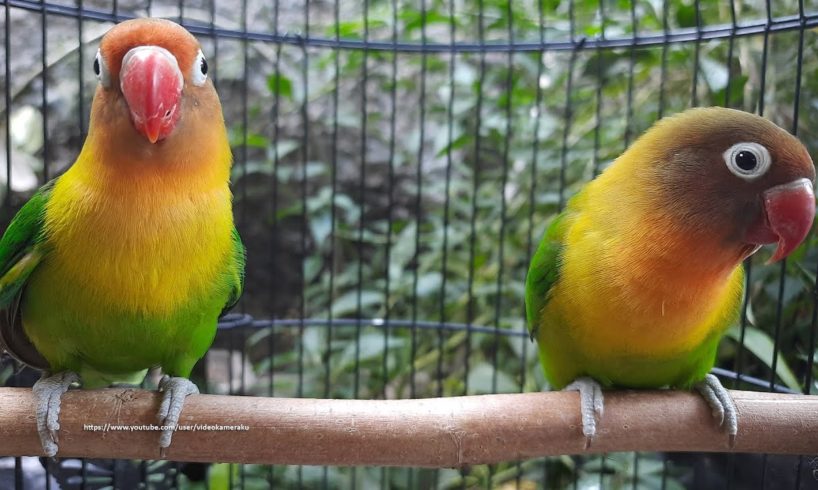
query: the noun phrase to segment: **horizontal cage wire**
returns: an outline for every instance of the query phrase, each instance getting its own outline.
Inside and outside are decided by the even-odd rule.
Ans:
[[[223,317],[214,343],[191,377],[204,393],[301,398],[396,399],[539,391],[547,387],[525,324],[524,280],[532,252],[550,220],[581,187],[600,172],[657,119],[693,106],[726,106],[761,114],[799,137],[813,155],[818,147],[818,36],[818,5],[805,1],[567,0],[275,1],[52,1],[4,0],[3,7],[4,178],[0,214],[4,227],[38,187],[72,164],[87,133],[90,105],[97,82],[90,68],[101,37],[115,22],[148,15],[179,21],[200,40],[223,106],[234,158],[232,182],[236,223],[249,253],[245,290],[236,312]],[[463,488],[818,488],[818,459],[813,455],[674,453],[613,453],[593,456],[553,457],[460,469],[281,466],[90,459],[0,458],[0,488]],[[715,372],[728,388],[810,394],[816,391],[818,236],[812,230],[804,246],[779,265],[765,266],[766,249],[746,261],[746,296],[740,319],[721,343]],[[0,384],[30,387],[39,375],[5,360],[0,365]],[[153,372],[142,386],[155,388],[159,376]]]

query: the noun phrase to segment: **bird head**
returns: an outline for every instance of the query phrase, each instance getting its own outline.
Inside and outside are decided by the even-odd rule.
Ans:
[[[700,108],[686,111],[661,121],[634,145],[652,154],[655,164],[649,178],[656,181],[666,208],[693,229],[716,238],[721,249],[735,253],[738,260],[747,257],[766,244],[778,244],[769,262],[784,259],[804,240],[813,223],[816,207],[814,192],[815,168],[808,152],[798,139],[766,119],[746,112],[722,108]]]
[[[217,117],[221,120],[221,109],[216,92],[208,78],[208,64],[196,39],[185,29],[170,21],[159,19],[134,19],[120,23],[107,32],[101,42],[92,66],[100,83],[95,96],[93,112],[108,125],[116,125],[125,120],[130,123],[132,135],[139,135],[141,140],[150,145],[160,144],[182,130],[183,124],[189,132],[198,119]],[[125,134],[129,131],[120,127]]]

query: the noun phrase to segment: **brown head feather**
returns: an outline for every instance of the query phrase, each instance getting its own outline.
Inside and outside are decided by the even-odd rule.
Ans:
[[[815,181],[815,169],[809,153],[798,139],[768,120],[756,115],[732,109],[711,107],[692,109],[662,120],[635,142],[622,157],[631,166],[643,161],[649,164],[635,170],[636,185],[647,190],[650,206],[678,219],[672,220],[679,226],[684,226],[690,232],[719,237],[722,243],[731,248],[742,245],[742,238],[753,221],[757,220],[763,211],[760,196],[765,190],[803,178]],[[768,150],[772,162],[767,172],[755,179],[746,180],[732,173],[725,163],[724,152],[739,142],[758,143]]]

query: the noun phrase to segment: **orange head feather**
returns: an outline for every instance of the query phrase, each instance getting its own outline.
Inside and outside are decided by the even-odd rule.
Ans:
[[[103,38],[93,66],[100,82],[93,102],[89,135],[96,138],[98,147],[114,144],[116,151],[155,160],[187,160],[197,155],[178,155],[180,145],[171,144],[174,139],[201,141],[215,138],[220,142],[226,139],[221,108],[215,89],[207,77],[207,63],[195,38],[181,26],[163,19],[133,19],[116,25]]]
[[[106,33],[100,44],[100,53],[106,62],[111,74],[112,80],[114,85],[118,84],[118,78],[122,65],[122,61],[128,51],[136,47],[148,45],[161,47],[172,53],[178,62],[179,67],[183,74],[187,74],[190,70],[200,48],[198,41],[189,32],[179,25],[169,20],[152,18],[127,20],[115,26]]]

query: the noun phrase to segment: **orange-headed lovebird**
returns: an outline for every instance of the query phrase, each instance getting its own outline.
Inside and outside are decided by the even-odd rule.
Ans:
[[[233,223],[229,174],[232,159],[218,95],[207,76],[208,66],[196,39],[180,25],[160,19],[136,19],[116,25],[104,36],[92,65],[99,81],[91,110],[88,136],[76,161],[64,174],[42,187],[16,215],[0,241],[0,341],[16,359],[46,372],[33,388],[37,401],[37,426],[46,455],[56,455],[60,398],[73,382],[81,382],[86,389],[120,383],[139,383],[148,368],[160,366],[165,374],[159,386],[164,394],[158,417],[161,424],[169,427],[160,435],[160,448],[168,448],[186,396],[199,391],[186,377],[214,340],[219,314],[236,303],[243,287],[245,251]]]
[[[708,374],[714,364],[718,343],[728,327],[738,318],[744,287],[743,261],[765,244],[778,243],[771,262],[785,258],[805,239],[815,216],[814,167],[806,148],[793,136],[762,117],[735,110],[720,108],[697,108],[661,120],[574,197],[550,225],[533,258],[526,281],[527,320],[531,334],[538,342],[541,364],[552,387],[580,391],[583,432],[589,445],[604,407],[601,387],[651,388],[670,387],[699,390],[710,405],[717,420],[727,429],[731,444],[737,433],[737,416],[733,400],[715,376]]]

